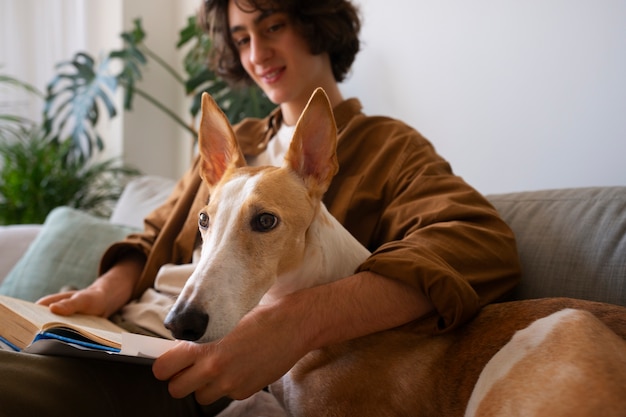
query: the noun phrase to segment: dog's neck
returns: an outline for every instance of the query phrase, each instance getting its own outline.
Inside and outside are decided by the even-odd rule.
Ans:
[[[306,249],[302,261],[299,266],[278,276],[275,283],[261,299],[260,304],[266,304],[295,291],[334,281],[354,274],[356,269],[371,253],[345,229],[330,213],[324,204],[320,202],[316,215],[308,230],[306,237]]]

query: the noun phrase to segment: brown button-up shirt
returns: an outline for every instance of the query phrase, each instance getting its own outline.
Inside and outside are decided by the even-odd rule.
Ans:
[[[339,104],[334,110],[339,136],[337,154],[340,168],[324,198],[329,211],[364,245],[373,253],[357,270],[368,270],[393,279],[401,280],[423,292],[435,306],[437,317],[430,317],[429,326],[432,332],[445,331],[467,321],[484,305],[501,298],[518,283],[520,268],[513,233],[486,199],[452,172],[450,166],[418,132],[400,121],[385,117],[364,116],[359,100],[351,99]],[[145,269],[135,289],[135,297],[152,285],[159,268],[166,263],[189,263],[198,237],[197,215],[208,200],[208,189],[200,180],[197,159],[190,170],[180,181],[167,201],[145,219],[145,230],[111,246],[102,258],[101,271],[106,270],[127,251],[141,251],[147,258]],[[264,150],[280,125],[281,116],[278,109],[265,119],[246,119],[234,128],[245,156],[253,156]]]

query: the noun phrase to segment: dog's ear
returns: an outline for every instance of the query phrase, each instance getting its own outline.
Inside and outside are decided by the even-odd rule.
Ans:
[[[199,133],[199,149],[202,160],[200,174],[204,181],[212,188],[220,180],[227,169],[246,165],[246,163],[231,126],[226,116],[211,96],[206,92],[202,94],[201,111],[201,119]]]
[[[317,88],[314,92],[299,119],[296,126],[290,147],[285,157],[285,164],[295,171],[298,175],[302,177],[312,196],[320,197],[326,191],[338,169],[338,164],[336,154],[337,137],[336,126],[331,106],[328,97],[322,88]]]

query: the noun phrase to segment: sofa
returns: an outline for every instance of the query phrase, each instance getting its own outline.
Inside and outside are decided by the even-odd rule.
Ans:
[[[522,281],[512,295],[513,300],[557,296],[563,296],[614,303],[626,306],[626,186],[544,190],[488,195],[489,199],[516,234],[523,272]],[[16,225],[0,227],[0,293],[33,300],[44,294],[59,290],[62,285],[86,286],[97,274],[95,266],[102,252],[109,244],[133,231],[141,229],[143,216],[163,202],[174,186],[174,181],[154,176],[141,176],[130,182],[117,203],[110,219],[96,219],[76,210],[61,208],[52,211],[43,225]]]

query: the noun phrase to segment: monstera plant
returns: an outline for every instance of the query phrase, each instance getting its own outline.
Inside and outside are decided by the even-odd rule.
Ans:
[[[67,205],[105,216],[110,212],[111,203],[118,198],[127,179],[139,171],[123,165],[117,160],[100,161],[98,155],[105,145],[96,128],[103,111],[106,117],[113,118],[118,113],[113,96],[120,88],[124,94],[124,109],[132,111],[133,100],[138,96],[148,101],[188,131],[194,141],[196,136],[193,119],[199,111],[200,96],[205,90],[211,94],[234,124],[246,116],[265,116],[274,106],[256,86],[234,90],[207,68],[206,62],[211,46],[210,40],[196,24],[195,17],[190,17],[181,32],[177,47],[190,47],[184,58],[184,75],[179,74],[148,47],[140,19],[135,20],[132,30],[122,33],[123,49],[111,51],[98,61],[87,53],[80,52],[57,66],[57,74],[49,84],[45,95],[28,85],[10,77],[0,76],[0,84],[15,86],[41,96],[44,101],[44,115],[42,125],[11,114],[0,114],[0,224],[23,223],[41,223],[52,209],[60,205]],[[149,62],[160,65],[176,80],[190,97],[188,122],[141,87],[142,71]]]
[[[101,108],[105,109],[108,117],[112,118],[118,113],[111,96],[121,87],[124,92],[124,109],[131,110],[135,95],[148,101],[181,126],[195,139],[196,133],[192,121],[199,111],[201,94],[206,91],[212,95],[233,124],[247,116],[264,117],[274,106],[256,86],[233,89],[206,66],[211,46],[210,38],[197,26],[195,17],[190,17],[185,28],[181,31],[177,47],[190,46],[184,58],[184,75],[178,74],[175,69],[150,49],[146,42],[146,34],[142,27],[141,19],[135,19],[133,30],[121,34],[125,46],[121,50],[113,50],[99,62],[85,52],[77,53],[72,60],[58,64],[58,74],[49,85],[44,113],[45,117],[44,127],[47,135],[55,140],[69,137],[74,143],[78,158],[89,158],[95,150],[101,150],[105,144],[94,128],[98,122]],[[142,69],[150,61],[162,66],[192,99],[189,108],[190,121],[185,120],[141,87]]]

